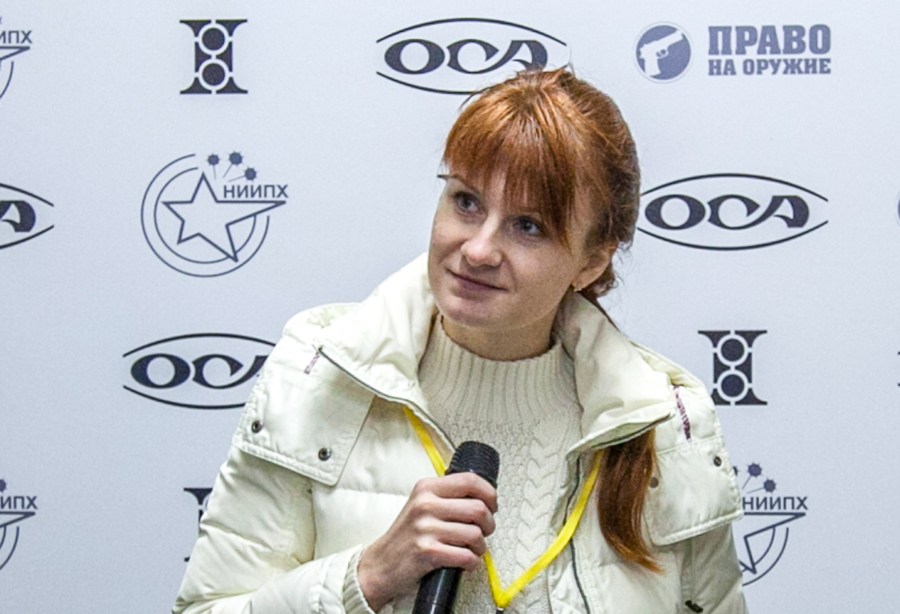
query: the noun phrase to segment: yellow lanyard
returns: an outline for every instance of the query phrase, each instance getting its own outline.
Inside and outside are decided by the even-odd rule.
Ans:
[[[573,537],[597,480],[600,466],[600,455],[597,454],[587,480],[581,488],[572,514],[565,523],[557,537],[547,550],[517,579],[506,590],[502,586],[499,576],[489,551],[484,556],[489,583],[493,598],[499,610],[504,610],[518,593],[547,567],[562,551]],[[403,407],[406,415],[423,446],[438,476],[446,473],[446,464],[434,444],[426,428],[415,414],[409,408]]]

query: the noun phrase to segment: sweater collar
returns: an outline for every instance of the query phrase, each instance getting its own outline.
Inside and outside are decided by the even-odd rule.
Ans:
[[[619,332],[601,310],[579,295],[571,295],[564,301],[557,318],[556,333],[575,364],[576,395],[582,408],[582,439],[573,447],[572,452],[619,443],[639,435],[672,415],[676,404],[668,375],[651,367],[626,337]],[[347,312],[317,323],[316,345],[321,353],[356,380],[380,396],[411,405],[426,416],[424,398],[418,382],[418,366],[426,347],[436,311],[427,276],[427,255],[422,255],[384,281],[367,299]]]

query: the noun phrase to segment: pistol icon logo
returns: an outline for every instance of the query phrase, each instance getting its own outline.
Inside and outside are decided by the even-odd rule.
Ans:
[[[652,26],[644,31],[637,42],[636,57],[638,66],[645,76],[655,81],[670,81],[682,75],[686,70],[690,62],[691,54],[690,42],[682,29],[677,26],[666,24]]]

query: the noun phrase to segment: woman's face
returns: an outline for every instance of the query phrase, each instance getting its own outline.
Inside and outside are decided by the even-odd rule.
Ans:
[[[580,288],[597,279],[609,263],[611,254],[605,249],[584,247],[591,217],[584,203],[577,203],[574,227],[569,229],[569,247],[544,233],[544,226],[535,209],[526,203],[506,202],[503,195],[503,176],[497,176],[487,185],[479,186],[451,171],[437,208],[432,229],[428,268],[430,284],[447,333],[456,343],[481,356],[497,360],[513,360],[542,354],[548,347],[555,314],[567,290],[573,286]]]

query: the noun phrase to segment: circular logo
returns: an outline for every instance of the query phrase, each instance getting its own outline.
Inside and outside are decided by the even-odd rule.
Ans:
[[[748,465],[734,466],[734,474],[739,486],[743,500],[744,518],[734,525],[735,545],[740,563],[743,585],[748,586],[760,580],[771,572],[785,554],[794,523],[806,517],[808,512],[808,496],[795,494],[783,494],[777,482],[766,475],[761,465],[755,462]]]
[[[635,56],[638,67],[647,78],[657,82],[667,82],[679,78],[688,68],[691,58],[691,47],[689,39],[683,29],[677,26],[669,24],[657,24],[646,29],[641,35],[637,43]]]
[[[3,507],[0,513],[0,571],[6,566],[15,552],[20,536],[20,522],[35,516],[37,512],[37,496],[14,496],[7,494],[8,484],[5,479],[0,479],[0,496],[4,501]]]
[[[15,63],[11,58],[30,49],[30,46],[22,45],[20,46],[4,46],[0,47],[0,99],[4,96],[9,87],[14,73]]]
[[[142,227],[146,241],[158,258],[170,267],[184,274],[201,277],[211,277],[227,274],[246,264],[260,249],[268,233],[270,211],[286,203],[287,185],[257,184],[257,169],[247,166],[242,153],[233,152],[227,156],[212,154],[204,158],[193,154],[177,158],[161,169],[152,180],[144,195],[141,210]]]

